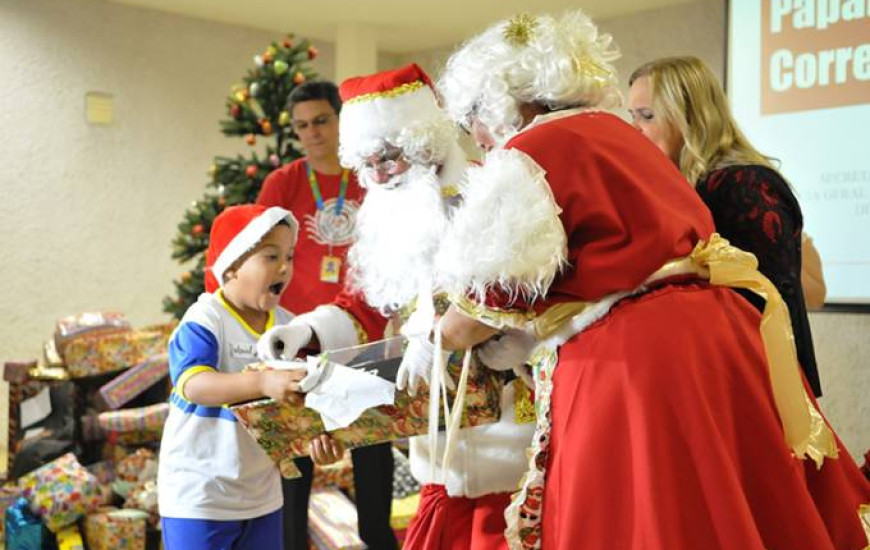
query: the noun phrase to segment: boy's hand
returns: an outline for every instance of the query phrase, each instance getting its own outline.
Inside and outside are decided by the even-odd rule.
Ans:
[[[285,370],[267,370],[259,372],[260,380],[260,389],[262,394],[278,401],[283,401],[287,400],[295,393],[300,392],[299,382],[307,375],[307,369],[293,369]]]
[[[310,451],[310,455],[314,463],[320,465],[332,464],[338,461],[342,458],[344,451],[340,443],[327,434],[323,434],[311,440]]]

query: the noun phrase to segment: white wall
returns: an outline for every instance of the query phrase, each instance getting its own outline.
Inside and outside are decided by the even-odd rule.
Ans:
[[[59,316],[87,310],[111,309],[125,312],[136,325],[164,320],[160,299],[172,291],[171,280],[184,270],[170,258],[170,244],[185,208],[205,191],[206,173],[214,156],[248,149],[243,140],[220,135],[218,121],[225,116],[224,99],[252,63],[252,56],[282,37],[273,33],[201,21],[95,0],[5,0],[0,3],[0,122],[5,142],[0,151],[0,275],[0,359],[36,356]],[[85,92],[93,90],[114,94],[117,122],[109,127],[89,126],[84,119]],[[316,66],[328,78],[333,74],[332,45],[318,43],[321,53]]]

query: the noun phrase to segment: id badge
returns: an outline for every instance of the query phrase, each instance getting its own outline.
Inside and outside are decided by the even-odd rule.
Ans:
[[[320,280],[323,282],[334,283],[338,283],[339,279],[341,264],[341,259],[335,256],[327,255],[322,258],[320,274]]]

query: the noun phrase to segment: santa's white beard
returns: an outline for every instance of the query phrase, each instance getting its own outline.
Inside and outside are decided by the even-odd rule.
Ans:
[[[408,171],[400,184],[393,188],[370,185],[357,217],[354,243],[348,253],[351,285],[363,292],[369,304],[382,310],[393,310],[410,302],[420,291],[421,283],[432,284],[434,275],[433,263],[447,219],[438,179],[433,168],[414,166]]]

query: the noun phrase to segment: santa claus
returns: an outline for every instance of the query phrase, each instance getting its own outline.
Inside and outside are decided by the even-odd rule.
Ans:
[[[440,364],[462,361],[464,353],[437,352],[430,337],[439,313],[436,303],[441,287],[436,260],[453,211],[463,201],[457,192],[469,163],[458,141],[457,129],[439,106],[429,77],[414,64],[399,69],[347,80],[339,87],[344,103],[340,125],[340,158],[343,165],[356,170],[367,193],[359,210],[355,238],[348,255],[351,286],[333,303],[297,317],[289,325],[272,329],[262,337],[259,347],[262,357],[294,356],[300,348],[331,349],[356,345],[382,332],[388,314],[413,309],[400,330],[408,339],[408,347],[397,377],[397,387],[415,393],[420,382],[443,382],[452,389],[454,381],[450,377],[440,378]],[[502,361],[504,349],[492,351],[484,346],[469,362],[476,369],[479,356],[491,369],[517,372],[506,374],[500,402],[501,418],[493,424],[460,430],[449,437],[444,432],[410,439],[411,472],[423,486],[419,510],[408,531],[404,548],[419,549],[463,548],[506,549],[504,511],[526,467],[525,452],[534,430],[528,370],[523,364]],[[370,314],[373,309],[383,314],[378,319]]]

